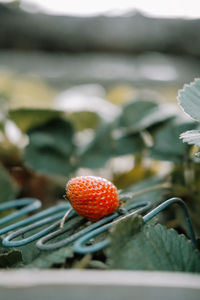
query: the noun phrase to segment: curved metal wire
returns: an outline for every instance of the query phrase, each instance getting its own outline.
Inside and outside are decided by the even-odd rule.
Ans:
[[[178,204],[181,208],[183,212],[186,222],[189,236],[193,244],[196,246],[196,239],[192,223],[189,215],[187,206],[184,201],[180,198],[176,197],[174,197],[167,200],[155,208],[146,215],[143,217],[144,221],[144,222],[148,222],[150,220],[159,213],[168,207],[173,204]]]
[[[47,234],[53,230],[58,226],[59,226],[60,220],[66,212],[66,209],[70,209],[72,207],[69,205],[59,205],[52,207],[41,212],[18,223],[18,226],[24,226],[22,225],[31,224],[9,234],[4,238],[2,242],[4,246],[13,247],[22,246],[34,241]],[[17,238],[17,237],[35,229],[43,226],[47,224],[51,223],[56,220],[59,220],[59,221],[36,233],[26,238],[20,239],[22,240],[13,241],[13,239]],[[73,216],[75,215],[75,211],[72,215]]]
[[[91,245],[86,245],[86,244],[90,239],[95,237],[106,231],[113,225],[117,223],[121,220],[127,217],[127,215],[119,220],[114,221],[110,224],[108,224],[90,232],[79,239],[74,243],[74,251],[78,253],[83,254],[95,252],[101,250],[109,245],[110,240],[108,239],[105,240],[101,242]],[[187,207],[183,200],[179,198],[172,198],[167,200],[151,211],[146,215],[143,218],[144,222],[147,222],[157,215],[159,213],[169,206],[174,203],[179,204],[183,211],[186,221],[188,228],[190,238],[195,247],[196,245],[196,240],[195,235],[191,221],[189,215]],[[133,211],[133,214],[129,214],[128,216],[132,215],[135,213]]]
[[[60,220],[63,217],[67,210],[71,208],[71,204],[60,204],[44,210],[36,214],[25,219],[10,225],[0,230],[0,234],[4,234],[12,230],[22,227],[24,227],[14,232],[12,232],[5,237],[3,239],[2,243],[4,246],[11,247],[23,246],[47,234],[53,230],[58,226],[59,226]],[[45,225],[53,222],[58,219],[59,221],[36,233],[26,238],[20,239],[22,240],[13,241],[13,239],[28,232]],[[26,210],[17,212],[17,216],[21,216],[25,212],[23,211],[29,212],[34,210],[42,206],[40,201],[36,199],[32,199],[32,207],[27,207]],[[16,206],[19,206],[25,203],[24,198],[19,200],[14,200],[12,204]],[[2,224],[8,222],[14,218],[15,213],[2,219],[3,220]],[[0,209],[7,208],[8,204],[1,207],[0,205]],[[75,211],[73,211],[70,218],[76,215]],[[40,205],[38,205],[38,201],[39,203]]]
[[[95,229],[105,226],[111,227],[114,223],[126,217],[120,214],[125,213],[129,215],[135,213],[141,213],[150,209],[150,202],[138,202],[132,204],[128,207],[120,212],[120,210],[111,215],[106,217],[99,221],[90,225],[79,231],[59,241],[48,243],[52,240],[71,230],[75,230],[88,221],[79,216],[74,219],[70,224],[66,224],[64,229],[59,229],[60,220],[67,211],[71,208],[71,204],[61,204],[47,209],[25,219],[0,229],[0,235],[8,233],[7,235],[3,237],[2,245],[9,247],[15,247],[22,246],[37,240],[36,246],[42,250],[54,250],[67,245]],[[22,216],[27,213],[35,211],[41,207],[41,203],[38,199],[26,198],[24,199],[14,200],[0,205],[0,210],[3,211],[11,208],[22,207],[19,211],[13,213],[1,219],[1,225],[14,220],[17,218]],[[44,226],[44,225],[49,225],[49,226],[25,238],[17,239],[18,237],[22,236],[26,233]],[[68,221],[78,215],[74,212],[73,210],[69,216]],[[133,212],[129,213],[127,212],[133,209],[137,209]],[[112,221],[117,218],[118,220]],[[50,225],[49,224],[55,222]]]
[[[23,216],[29,213],[39,209],[42,205],[40,200],[33,198],[24,198],[16,200],[15,200],[0,204],[0,211],[3,211],[8,210],[13,208],[24,207],[19,210],[10,214],[10,215],[4,217],[0,219],[0,226],[13,221],[14,220]],[[0,235],[8,232],[26,224],[27,224],[27,219],[26,219],[7,226],[0,230]]]
[[[4,246],[13,247],[22,246],[34,241],[37,240],[36,245],[40,250],[54,250],[74,242],[74,251],[81,254],[95,252],[107,247],[110,242],[108,238],[100,242],[90,245],[85,244],[91,239],[110,229],[114,225],[126,218],[135,214],[142,214],[148,211],[151,207],[151,203],[147,201],[133,203],[121,211],[119,210],[113,214],[106,217],[95,223],[93,223],[75,233],[72,233],[82,226],[87,220],[77,215],[74,211],[70,212],[68,220],[71,220],[70,223],[66,223],[64,229],[59,228],[61,218],[63,217],[67,210],[71,210],[71,205],[66,203],[57,205],[53,207],[44,210],[34,215],[0,229],[0,235],[10,232],[7,236],[4,237],[2,242]],[[0,204],[0,211],[6,210],[14,208],[22,207],[20,210],[0,219],[0,225],[3,225],[23,216],[28,213],[33,212],[41,207],[41,203],[38,199],[30,198],[24,198]],[[196,244],[195,236],[191,221],[188,212],[187,207],[183,200],[179,198],[171,198],[161,204],[148,213],[143,218],[145,223],[147,222],[167,207],[174,203],[178,203],[181,207],[185,216],[190,238],[194,245]],[[46,225],[49,225],[47,227],[25,238],[13,240],[26,233]],[[70,234],[64,239],[57,241],[51,241],[67,232]]]
[[[60,229],[55,232],[49,234],[39,240],[38,240],[36,244],[39,249],[44,250],[52,250],[65,246],[83,236],[84,236],[90,232],[94,232],[95,229],[101,227],[99,228],[104,228],[106,225],[109,228],[116,222],[120,221],[121,219],[126,217],[126,215],[119,218],[119,219],[112,222],[108,224],[105,224],[120,216],[120,212],[116,212],[116,213],[102,219],[101,220],[90,225],[76,233],[75,233],[68,237],[58,242],[46,244],[47,242],[60,235],[63,233],[63,229]],[[128,207],[127,206],[126,212],[130,211],[128,210],[139,208],[138,210],[133,212],[127,215],[129,215],[135,213],[141,213],[145,211],[149,210],[150,206],[151,206],[150,202],[144,201],[146,202],[140,202],[134,203]]]
[[[114,225],[115,225],[120,222],[120,221],[136,214],[140,214],[145,212],[151,208],[151,203],[147,201],[143,201],[145,202],[141,202],[135,203],[126,208],[127,212],[132,209],[134,208],[138,208],[138,209],[132,212],[122,216],[118,218],[112,222],[96,229],[83,236],[83,237],[77,240],[74,245],[74,251],[78,253],[83,254],[95,252],[101,250],[109,245],[110,240],[106,239],[102,241],[92,245],[83,245],[86,243],[92,238],[93,238],[108,230]]]

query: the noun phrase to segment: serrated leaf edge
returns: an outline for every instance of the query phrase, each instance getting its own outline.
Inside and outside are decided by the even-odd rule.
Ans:
[[[200,81],[200,78],[195,78],[193,82],[192,80],[192,82],[188,84],[184,84],[183,88],[179,90],[178,89],[178,93],[177,100],[179,105],[183,112],[187,115],[192,119],[198,122],[200,122],[199,120],[194,118],[184,110],[183,106],[181,104],[180,100],[180,96],[182,92],[185,92],[185,89],[188,87],[192,87],[199,79]]]
[[[198,132],[199,131],[199,135],[200,135],[200,131],[199,130],[188,130],[190,131],[186,131],[180,134],[179,139],[183,140],[181,141],[190,145],[195,145],[199,146],[196,144],[195,143],[194,141],[188,141],[184,140],[188,138],[185,138],[185,134],[194,132],[194,131]]]

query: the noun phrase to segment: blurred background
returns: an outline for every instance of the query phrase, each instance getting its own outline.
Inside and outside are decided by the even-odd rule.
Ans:
[[[99,84],[107,91],[116,86],[128,92],[139,87],[152,88],[166,95],[169,100],[174,101],[178,89],[184,83],[190,81],[199,74],[200,41],[199,32],[200,27],[198,1],[169,1],[161,6],[158,1],[102,1],[98,4],[91,1],[56,1],[26,0],[16,1],[0,0],[0,61],[1,83],[5,74],[12,73],[38,81],[43,80],[51,86],[53,92],[62,91],[71,86],[90,83]]]
[[[83,1],[24,0],[18,1],[0,0],[0,117],[1,129],[0,136],[1,184],[5,191],[4,199],[23,196],[35,196],[49,203],[62,196],[65,179],[75,175],[91,174],[103,176],[114,181],[119,188],[126,188],[132,184],[156,174],[167,175],[174,162],[181,163],[184,151],[182,143],[177,141],[183,127],[187,129],[195,126],[190,119],[185,116],[177,104],[177,93],[184,83],[189,83],[200,74],[200,20],[199,1],[167,1],[161,5],[159,1],[104,1],[96,2],[87,0]],[[182,122],[177,131],[170,127],[163,134],[155,136],[160,125],[174,118],[174,114]],[[174,132],[174,139],[168,132]],[[6,189],[5,181],[10,188]],[[12,184],[9,179],[11,174]]]

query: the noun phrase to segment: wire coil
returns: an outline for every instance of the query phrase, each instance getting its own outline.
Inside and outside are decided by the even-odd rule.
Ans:
[[[68,220],[71,220],[70,225],[67,221],[63,230],[59,227],[61,218],[64,216],[67,210],[71,209],[71,204],[59,204],[41,211],[22,220],[15,222],[0,229],[0,234],[3,238],[2,242],[4,246],[11,247],[15,247],[22,246],[37,240],[36,247],[42,250],[54,250],[74,242],[74,251],[81,254],[96,252],[108,246],[110,242],[108,238],[100,242],[89,245],[85,245],[88,241],[108,230],[120,221],[136,214],[143,214],[149,211],[153,205],[148,201],[142,201],[133,203],[123,210],[123,212],[118,211],[113,214],[106,217],[97,222],[91,224],[59,241],[53,242],[51,240],[62,235],[67,232],[74,231],[78,229],[88,221],[80,216],[79,217],[73,209],[70,213]],[[6,211],[9,209],[17,208],[18,210],[0,219],[0,227],[14,221],[18,218],[26,215],[40,209],[42,205],[40,200],[32,198],[23,198],[0,204],[0,211]],[[142,217],[146,223],[167,207],[175,203],[179,204],[183,211],[187,224],[189,236],[193,244],[196,245],[196,239],[192,225],[186,205],[182,199],[178,198],[172,198],[167,200]],[[45,226],[46,224],[48,226],[25,238],[22,236],[27,232],[38,229]],[[16,238],[23,237],[20,239]]]

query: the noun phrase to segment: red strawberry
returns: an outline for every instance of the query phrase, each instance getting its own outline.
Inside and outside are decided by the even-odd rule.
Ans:
[[[66,193],[67,197],[75,211],[79,214],[91,221],[96,221],[116,211],[119,205],[118,194],[116,187],[109,181],[105,179],[100,177],[88,176],[77,177],[73,178],[67,183],[66,188]]]

